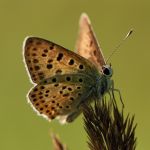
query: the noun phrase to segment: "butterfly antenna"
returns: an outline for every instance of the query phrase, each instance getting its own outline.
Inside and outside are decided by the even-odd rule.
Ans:
[[[133,29],[131,29],[127,34],[120,42],[115,48],[107,59],[106,61],[106,65],[107,63],[112,56],[124,42],[133,32]]]

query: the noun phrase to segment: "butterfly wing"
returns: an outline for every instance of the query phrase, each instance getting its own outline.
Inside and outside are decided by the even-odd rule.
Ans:
[[[25,62],[27,66],[28,70],[32,80],[34,83],[38,83],[42,80],[56,75],[59,74],[80,73],[89,74],[95,69],[96,71],[96,68],[88,61],[84,58],[71,51],[68,50],[54,43],[40,38],[34,37],[30,37],[26,39],[24,45],[24,52]]]
[[[79,33],[76,46],[76,49],[78,53],[79,54],[84,57],[88,59],[93,63],[94,63],[100,70],[102,66],[106,64],[102,51],[99,45],[93,30],[89,19],[87,15],[86,14],[82,14],[79,24]]]
[[[77,110],[81,103],[88,100],[89,99],[89,95],[88,95],[91,91],[94,83],[88,76],[84,76],[80,74],[74,74],[76,75],[69,74],[71,75],[60,75],[54,83],[53,81],[54,77],[44,80],[48,82],[47,83],[43,82],[35,86],[29,93],[29,99],[34,109],[43,116],[50,120],[54,119],[54,118],[58,117],[62,118],[64,116],[68,116]],[[66,78],[68,77],[73,78],[67,82]],[[82,82],[80,81],[82,78]]]
[[[51,120],[57,117],[61,118],[64,116],[72,116],[73,112],[76,112],[81,103],[89,100],[90,95],[91,91],[95,85],[95,80],[97,76],[98,78],[99,73],[97,69],[91,62],[87,60],[83,57],[56,44],[52,42],[39,38],[34,37],[30,37],[26,39],[24,46],[24,53],[25,61],[30,76],[33,82],[37,84],[33,89],[31,89],[28,95],[29,101],[32,105],[35,110],[39,113]]]

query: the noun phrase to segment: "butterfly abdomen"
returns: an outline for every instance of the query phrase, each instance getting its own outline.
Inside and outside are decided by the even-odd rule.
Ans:
[[[96,84],[96,91],[95,95],[97,99],[98,97],[98,99],[102,97],[108,90],[109,89],[108,84],[107,78],[106,77],[102,75],[98,80]]]

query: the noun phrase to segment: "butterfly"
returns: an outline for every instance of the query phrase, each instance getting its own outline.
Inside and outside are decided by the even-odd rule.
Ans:
[[[77,118],[82,111],[82,105],[90,103],[94,99],[101,99],[104,94],[109,91],[112,85],[111,79],[112,75],[112,69],[110,65],[107,65],[101,50],[96,39],[95,35],[87,15],[83,14],[80,20],[80,27],[79,35],[76,46],[77,52],[76,53],[61,46],[50,41],[41,38],[35,37],[27,37],[24,42],[23,51],[23,55],[28,74],[34,86],[29,92],[27,96],[31,105],[36,112],[49,120],[58,119],[63,123],[67,122],[71,122]]]

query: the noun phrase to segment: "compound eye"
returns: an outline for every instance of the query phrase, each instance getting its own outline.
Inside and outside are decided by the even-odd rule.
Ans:
[[[103,73],[106,75],[110,75],[110,70],[107,68],[103,68]]]

